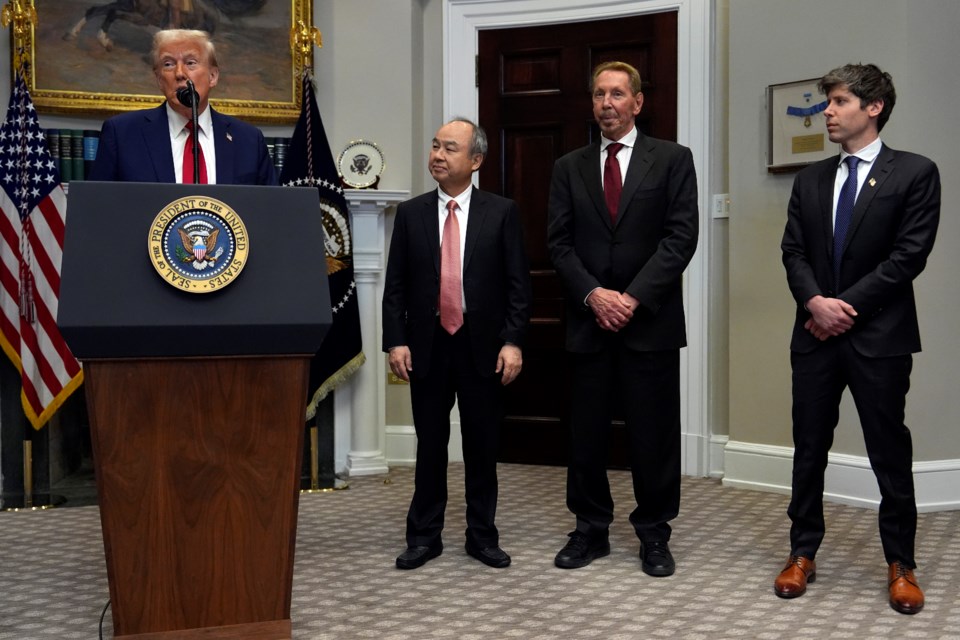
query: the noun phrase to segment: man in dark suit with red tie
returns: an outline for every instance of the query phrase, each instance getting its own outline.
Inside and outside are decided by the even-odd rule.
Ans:
[[[197,95],[200,153],[200,183],[277,185],[277,176],[261,131],[256,127],[217,112],[208,105],[210,90],[219,83],[219,69],[214,46],[205,31],[170,29],[157,32],[154,36],[152,54],[155,77],[167,101],[158,107],[122,114],[104,121],[96,159],[88,179],[103,181],[194,183],[190,105],[181,104],[177,92],[186,87],[187,78],[193,82]]]
[[[686,343],[681,277],[696,249],[699,223],[696,178],[691,150],[672,142],[647,137],[636,129],[635,120],[643,105],[639,72],[629,64],[609,61],[594,69],[592,87],[593,113],[602,133],[600,139],[559,159],[554,166],[548,209],[548,249],[566,293],[566,345],[573,372],[570,424],[571,442],[567,484],[567,506],[576,517],[576,527],[554,561],[559,568],[580,568],[609,553],[608,529],[615,515],[606,470],[614,406],[619,408],[625,418],[636,506],[628,518],[639,538],[642,570],[652,576],[671,576],[676,566],[669,548],[670,521],[678,515],[680,498],[680,350]]]
[[[794,450],[792,497],[789,507],[791,555],[774,583],[775,594],[786,599],[801,596],[816,577],[815,556],[825,533],[823,506],[824,477],[843,390],[849,388],[857,408],[868,456],[880,488],[879,531],[888,570],[889,603],[897,612],[912,614],[923,608],[924,597],[913,571],[917,513],[912,474],[912,439],[904,420],[913,354],[921,347],[912,281],[923,271],[936,236],[940,205],[940,181],[937,166],[924,156],[890,149],[878,138],[893,109],[896,95],[890,75],[871,65],[850,64],[832,71],[819,80],[819,88],[828,98],[824,112],[829,140],[842,146],[840,154],[801,170],[794,182],[781,249],[789,286],[797,305],[791,345]]]
[[[407,548],[395,561],[399,569],[413,569],[440,555],[447,494],[446,472],[451,410],[456,399],[460,412],[466,495],[466,553],[492,567],[505,568],[512,560],[499,546],[499,534],[494,522],[498,491],[496,465],[499,431],[504,414],[502,387],[515,379],[522,367],[522,347],[530,313],[531,287],[521,228],[520,212],[515,202],[472,187],[472,174],[479,169],[488,148],[484,131],[469,120],[457,118],[440,127],[433,140],[427,168],[440,187],[397,206],[385,278],[383,302],[383,350],[388,352],[392,373],[409,382],[417,446],[414,495],[408,511],[406,529]]]

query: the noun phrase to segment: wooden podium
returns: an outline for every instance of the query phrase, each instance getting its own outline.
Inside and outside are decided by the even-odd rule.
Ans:
[[[316,190],[291,188],[79,182],[70,185],[58,323],[74,354],[83,361],[115,637],[157,640],[179,638],[271,640],[291,638],[290,613],[300,474],[309,365],[331,322],[319,203]],[[245,223],[250,248],[245,268],[231,285],[211,294],[186,293],[167,284],[152,266],[146,239],[155,216],[173,201],[193,196],[212,198],[230,204]]]

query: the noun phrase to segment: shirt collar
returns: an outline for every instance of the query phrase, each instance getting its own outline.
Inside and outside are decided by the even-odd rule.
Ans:
[[[638,135],[636,125],[631,130],[618,141],[613,141],[601,136],[601,151],[605,151],[606,147],[615,142],[622,143],[625,147],[634,148]]]
[[[184,129],[189,119],[184,117],[173,109],[168,102],[166,105],[166,109],[171,136],[175,138],[180,135],[186,135]],[[198,123],[202,135],[212,139],[213,134],[211,110],[206,107],[202,112],[198,114]]]
[[[441,209],[446,210],[447,205],[450,200],[455,200],[457,203],[461,211],[465,213],[468,211],[473,188],[472,185],[456,197],[452,197],[448,194],[444,192],[442,188],[438,187],[438,193]]]
[[[876,159],[880,152],[882,147],[882,140],[878,137],[874,141],[853,154],[848,153],[841,149],[840,157],[839,161],[841,165],[849,155],[854,155],[861,160],[860,161],[868,164],[873,162]]]

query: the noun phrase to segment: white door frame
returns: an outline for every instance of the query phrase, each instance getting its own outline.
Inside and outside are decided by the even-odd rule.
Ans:
[[[708,341],[710,220],[709,189],[711,184],[709,155],[712,30],[711,1],[706,0],[443,0],[443,38],[444,119],[457,115],[478,119],[478,93],[475,83],[475,59],[478,52],[478,31],[484,29],[542,25],[614,18],[623,16],[668,11],[678,11],[677,66],[678,88],[678,141],[690,147],[698,173],[700,218],[699,248],[686,272],[684,296],[687,314],[688,348],[681,350],[682,430],[682,472],[687,475],[704,476],[710,472],[710,453]]]

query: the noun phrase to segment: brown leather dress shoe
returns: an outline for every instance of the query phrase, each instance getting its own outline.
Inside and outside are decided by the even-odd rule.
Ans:
[[[776,579],[774,585],[774,593],[781,598],[795,598],[804,594],[808,583],[816,582],[816,566],[814,561],[802,556],[791,555],[781,572]]]
[[[894,610],[904,614],[916,614],[924,607],[924,595],[912,570],[908,568],[902,563],[898,561],[889,565],[888,573],[889,603]]]

